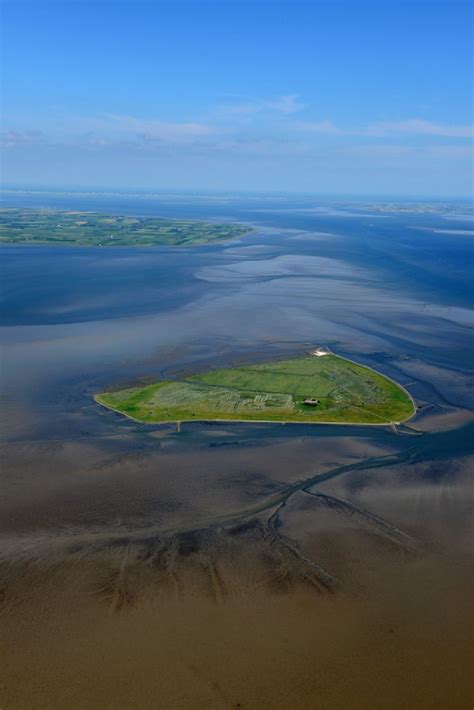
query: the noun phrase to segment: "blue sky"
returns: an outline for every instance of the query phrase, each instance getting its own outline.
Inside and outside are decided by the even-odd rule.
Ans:
[[[184,189],[463,196],[470,194],[472,127],[472,4],[458,0],[297,1],[243,0],[148,2],[123,0],[32,2],[4,2],[3,182],[8,184],[169,189]]]

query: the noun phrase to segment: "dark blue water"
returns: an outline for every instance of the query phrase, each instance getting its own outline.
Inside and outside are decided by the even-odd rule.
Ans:
[[[270,247],[264,258],[281,254],[316,255],[339,260],[368,270],[369,281],[383,284],[385,289],[398,289],[408,295],[434,303],[471,308],[473,299],[472,272],[474,251],[471,237],[461,234],[472,229],[473,223],[467,216],[457,217],[454,204],[452,211],[442,215],[428,214],[367,213],[368,207],[360,204],[357,210],[307,198],[254,198],[198,199],[190,197],[152,199],[125,195],[105,196],[73,194],[8,195],[4,202],[5,206],[31,206],[89,210],[104,212],[199,219],[231,219],[255,225],[258,232],[245,238],[245,246],[264,243]],[[176,306],[202,294],[201,284],[194,278],[193,270],[227,252],[222,246],[193,249],[115,249],[104,254],[100,249],[73,249],[65,254],[63,249],[50,247],[3,247],[3,305],[1,323],[20,323],[67,322],[152,312]],[[60,300],[70,301],[76,294],[90,294],[92,301],[106,300],[103,307],[82,305],[80,309],[61,315],[48,308]],[[323,232],[329,235],[316,241],[294,240],[293,229],[308,234]],[[437,233],[436,229],[453,230],[452,234]],[[110,292],[115,292],[116,300],[111,303]],[[307,210],[317,209],[321,212],[308,214]],[[330,214],[337,208],[340,214]],[[274,230],[268,238],[268,228]]]

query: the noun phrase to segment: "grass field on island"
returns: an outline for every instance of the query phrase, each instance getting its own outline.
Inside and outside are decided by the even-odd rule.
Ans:
[[[236,224],[222,224],[210,222],[187,221],[146,217],[116,216],[89,212],[63,211],[43,209],[16,209],[2,208],[0,212],[0,243],[19,244],[45,244],[61,246],[86,246],[113,247],[170,245],[171,246],[193,246],[237,238],[252,230],[248,227]]]
[[[414,413],[414,404],[406,392],[393,381],[370,369],[333,354],[328,354],[321,357],[310,355],[262,364],[215,370],[201,374],[193,375],[181,380],[163,380],[146,386],[98,394],[95,398],[99,403],[143,422],[156,422],[202,420],[260,420],[273,421],[389,424],[406,420]],[[318,405],[305,404],[304,399],[318,399]]]

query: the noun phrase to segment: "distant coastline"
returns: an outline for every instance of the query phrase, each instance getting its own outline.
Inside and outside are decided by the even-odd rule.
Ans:
[[[67,247],[76,246],[103,247],[138,247],[167,246],[177,247],[194,246],[226,242],[243,236],[254,230],[252,226],[230,223],[221,223],[210,221],[186,220],[106,214],[80,210],[70,210],[23,208],[4,208],[0,209],[0,244],[23,245],[43,245]]]

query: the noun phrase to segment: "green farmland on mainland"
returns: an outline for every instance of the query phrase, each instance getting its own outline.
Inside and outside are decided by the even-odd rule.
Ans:
[[[94,397],[98,403],[139,421],[148,423],[227,420],[388,425],[401,422],[411,417],[415,411],[414,401],[404,389],[393,381],[369,368],[328,352],[321,356],[309,354],[291,359],[210,371],[181,379],[163,380],[145,386],[98,394]]]
[[[0,244],[54,245],[59,246],[123,247],[134,246],[148,247],[153,246],[195,246],[238,238],[251,231],[250,227],[240,225],[147,217],[117,216],[88,212],[50,210],[46,209],[27,209],[1,208],[0,213]]]

